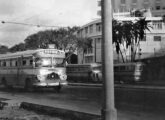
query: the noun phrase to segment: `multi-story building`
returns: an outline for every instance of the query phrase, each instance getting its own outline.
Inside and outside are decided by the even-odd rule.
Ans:
[[[113,0],[113,7],[114,13],[116,13],[129,12],[133,10],[137,10],[146,9],[146,10],[150,9],[153,17],[161,16],[165,15],[165,0]]]
[[[165,0],[112,0],[113,7],[113,11],[114,15],[118,15],[129,16],[131,11],[138,10],[146,10],[147,13],[147,11],[151,12],[151,16],[156,17],[165,15]],[[98,3],[99,7],[101,5],[100,2],[102,0],[98,1],[99,5]],[[100,11],[98,11],[98,14],[100,14]]]
[[[136,58],[141,58],[148,57],[153,55],[162,54],[165,48],[165,24],[162,20],[162,16],[165,16],[165,0],[112,0],[113,8],[113,14],[114,18],[120,21],[132,21],[136,19],[137,19],[132,13],[137,10],[138,10],[144,13],[143,15],[150,21],[150,26],[152,26],[152,28],[150,31],[146,31],[146,35],[144,40],[143,38],[143,41],[140,41],[140,44],[138,49],[137,52],[141,52],[141,54],[137,54]],[[78,33],[79,38],[80,37],[88,37],[92,38],[93,42],[92,43],[93,48],[88,50],[86,54],[79,52],[78,57],[79,64],[80,63],[84,63],[101,62],[101,48],[102,32],[102,28],[101,19],[97,20],[93,21],[81,27],[81,29]],[[114,52],[114,62],[120,62],[121,60],[121,56],[116,54],[115,49]],[[127,55],[126,57],[130,58],[130,50],[128,50]],[[101,0],[99,0],[98,5],[100,6]],[[102,12],[98,11],[98,15]]]
[[[165,23],[162,22],[162,17],[148,17],[145,19],[152,22],[149,23],[151,27],[152,25],[152,29],[149,30],[151,31],[146,31],[146,38],[141,41],[140,42],[139,48],[137,52],[141,52],[141,56],[140,54],[137,54],[136,58],[141,58],[148,57],[154,55],[155,55],[158,53],[165,53],[163,52],[165,49]],[[82,26],[80,31],[78,31],[78,36],[81,37],[89,37],[93,39],[92,44],[93,48],[88,50],[87,51],[84,56],[82,52],[79,52],[78,55],[78,61],[81,65],[81,63],[86,63],[101,62],[101,48],[102,32],[102,28],[101,19],[97,19],[99,20],[96,20],[86,24],[87,25]],[[120,21],[132,21],[139,18],[131,17],[117,17],[116,19]],[[115,49],[114,52],[114,62],[121,62],[121,60],[120,56],[116,54]],[[130,57],[130,53],[128,50],[127,56],[128,58]]]

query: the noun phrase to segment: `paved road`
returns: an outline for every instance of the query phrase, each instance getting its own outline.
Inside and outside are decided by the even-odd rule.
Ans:
[[[101,87],[95,87],[87,86],[89,87],[83,86],[66,86],[68,87],[64,87],[60,93],[55,92],[53,89],[42,89],[38,91],[34,92],[26,92],[21,89],[12,90],[12,91],[0,89],[0,97],[4,97],[5,98],[18,100],[27,102],[31,102],[36,104],[40,104],[48,106],[53,106],[61,108],[65,108],[82,112],[86,113],[90,113],[100,115],[102,99],[102,91]],[[138,111],[139,112],[126,111],[127,108],[123,110],[118,109],[118,116],[119,120],[164,120],[165,116],[165,114],[152,112],[142,111],[144,112]]]
[[[0,94],[4,94],[5,95],[7,94],[12,95],[16,97],[19,97],[20,100],[26,99],[28,101],[34,100],[39,100],[41,103],[46,101],[49,100],[52,102],[59,104],[60,104],[60,107],[68,107],[72,106],[74,109],[78,110],[80,109],[76,106],[74,105],[79,105],[77,106],[81,107],[81,111],[84,112],[86,111],[86,108],[89,108],[89,110],[94,111],[95,114],[100,114],[101,106],[101,99],[102,101],[101,92],[101,87],[94,87],[88,86],[90,87],[82,86],[65,86],[67,87],[63,87],[60,93],[57,92],[52,89],[48,88],[49,89],[40,89],[34,92],[27,92],[22,89],[6,90],[5,90],[1,88],[0,90],[1,90]],[[67,106],[67,104],[68,103],[71,105]],[[89,106],[93,106],[92,108]]]

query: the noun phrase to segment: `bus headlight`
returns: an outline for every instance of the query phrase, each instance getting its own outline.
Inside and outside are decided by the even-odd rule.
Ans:
[[[45,79],[46,78],[42,75],[37,75],[37,79],[41,81]]]
[[[66,80],[67,79],[67,75],[63,74],[64,75],[60,75],[60,79],[62,80]]]

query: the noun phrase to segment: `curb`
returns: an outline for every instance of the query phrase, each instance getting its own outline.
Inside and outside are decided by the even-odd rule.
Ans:
[[[96,87],[102,87],[103,85],[102,84],[98,84],[88,83],[68,83],[68,85],[73,86],[83,86]]]
[[[21,108],[34,111],[36,112],[47,114],[53,116],[60,117],[65,119],[66,118],[68,120],[95,120],[101,117],[102,116],[86,113],[80,112],[66,109],[60,108],[51,107],[37,104],[32,103],[22,102],[20,106],[20,108]]]

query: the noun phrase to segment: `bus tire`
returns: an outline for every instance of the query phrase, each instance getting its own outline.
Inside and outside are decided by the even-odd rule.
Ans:
[[[59,86],[57,86],[53,87],[56,92],[60,92],[61,88],[62,88],[60,84]]]
[[[24,87],[25,91],[32,92],[33,90],[32,83],[31,85],[31,81],[28,77],[25,81],[25,86]]]

